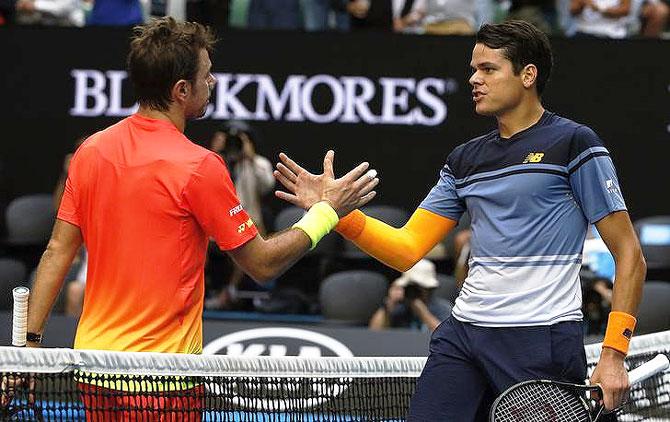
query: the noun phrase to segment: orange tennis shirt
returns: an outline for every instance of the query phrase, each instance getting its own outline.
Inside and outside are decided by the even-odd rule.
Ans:
[[[198,353],[202,351],[202,315],[204,295],[204,268],[208,240],[211,236],[222,250],[235,249],[257,235],[257,229],[241,206],[226,166],[219,156],[191,142],[170,122],[146,118],[136,114],[92,136],[79,148],[72,159],[58,218],[80,227],[89,255],[83,312],[77,329],[74,347],[80,349]]]

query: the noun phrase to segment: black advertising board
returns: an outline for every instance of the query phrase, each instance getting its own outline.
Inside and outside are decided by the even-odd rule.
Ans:
[[[312,34],[285,32],[224,32],[212,60],[218,83],[206,118],[189,123],[186,135],[202,145],[221,122],[231,118],[248,119],[262,134],[257,150],[274,161],[281,150],[318,171],[327,148],[336,150],[336,170],[341,172],[364,160],[370,161],[378,171],[382,181],[376,203],[398,205],[412,211],[436,181],[445,158],[455,146],[494,127],[493,120],[474,115],[468,82],[470,55],[474,40],[468,37],[403,36],[384,34]],[[123,28],[19,28],[0,29],[0,44],[4,59],[0,71],[4,85],[0,113],[1,124],[0,161],[2,202],[26,193],[51,192],[61,170],[62,160],[77,138],[112,124],[133,111],[132,90],[124,68],[130,30]],[[553,39],[556,66],[543,100],[548,109],[591,126],[605,141],[617,167],[622,187],[633,218],[670,213],[665,196],[653,193],[662,182],[670,140],[670,42],[641,40],[614,41]]]

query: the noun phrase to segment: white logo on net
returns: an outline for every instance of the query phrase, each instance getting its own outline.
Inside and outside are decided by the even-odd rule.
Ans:
[[[262,343],[251,343],[245,348],[243,343],[252,340],[268,338],[287,338],[299,340],[316,344],[321,347],[308,346],[301,346],[299,356],[317,357],[321,355],[321,348],[329,350],[339,357],[353,357],[351,350],[341,342],[323,334],[308,330],[292,328],[261,328],[240,331],[220,337],[207,344],[203,349],[203,354],[213,355],[227,348],[228,355],[237,356],[259,356],[268,349],[270,356],[286,356],[286,346],[274,344],[267,347]],[[205,388],[218,396],[227,398],[236,408],[250,410],[278,411],[303,410],[315,407],[328,400],[335,398],[346,390],[346,384],[351,382],[352,378],[344,378],[341,384],[311,384],[311,390],[312,398],[296,399],[291,399],[291,407],[285,400],[264,398],[252,393],[258,393],[260,389],[254,388],[254,380],[234,382],[227,385],[221,385],[216,382],[209,382],[205,384]],[[299,383],[301,378],[293,377],[286,377],[287,385],[264,386],[263,391],[281,391],[285,393],[297,393],[300,388]],[[243,391],[248,391],[254,395],[239,396],[241,386]]]

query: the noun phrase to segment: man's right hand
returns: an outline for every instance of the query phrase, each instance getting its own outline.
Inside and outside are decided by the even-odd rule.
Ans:
[[[379,178],[369,176],[367,172],[369,165],[365,161],[340,178],[335,179],[333,167],[334,153],[331,149],[325,155],[323,165],[323,173],[319,175],[312,174],[289,158],[286,154],[280,153],[281,162],[277,164],[277,169],[274,173],[275,176],[289,192],[275,191],[276,196],[301,208],[308,209],[314,204],[321,201],[327,201],[337,213],[341,217],[371,201],[377,193],[373,189],[379,182]]]

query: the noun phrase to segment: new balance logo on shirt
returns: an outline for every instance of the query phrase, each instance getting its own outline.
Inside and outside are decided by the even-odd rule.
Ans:
[[[532,152],[528,154],[523,162],[523,164],[530,163],[540,163],[545,154],[541,152],[537,153]]]

